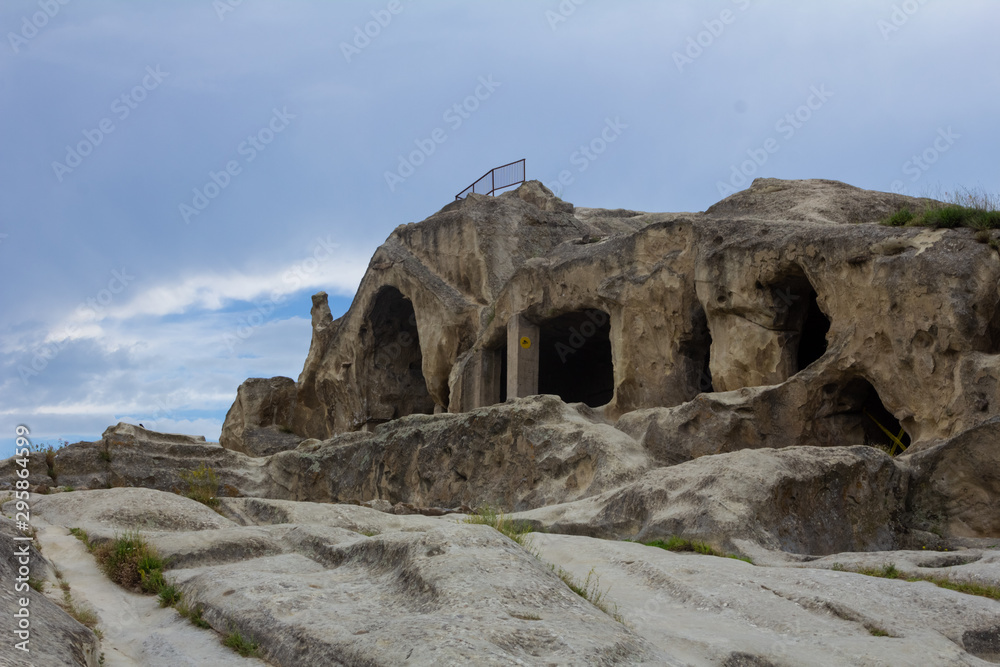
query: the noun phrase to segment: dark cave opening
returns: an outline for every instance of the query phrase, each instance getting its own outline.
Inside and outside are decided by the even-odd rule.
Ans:
[[[819,359],[825,354],[828,345],[827,336],[831,325],[830,321],[820,309],[817,300],[817,293],[810,288],[807,298],[804,320],[802,324],[796,357],[797,365],[797,370],[803,369]]]
[[[556,394],[567,403],[582,402],[591,407],[599,407],[610,402],[614,394],[614,372],[610,336],[610,316],[602,310],[592,309],[570,313],[546,320],[539,325],[539,349],[538,394]]]
[[[827,335],[832,323],[819,306],[817,292],[801,269],[795,267],[793,272],[769,287],[774,316],[774,329],[788,333],[787,353],[790,359],[795,359],[789,374],[795,374],[821,358],[826,353],[828,346]]]
[[[886,408],[874,386],[863,378],[854,378],[838,393],[839,414],[848,414],[863,432],[863,442],[849,444],[863,444],[884,449],[893,454],[899,454],[910,445],[910,436],[902,427],[900,421]],[[894,439],[898,438],[902,446],[902,451]]]
[[[397,288],[389,286],[379,290],[367,319],[370,331],[361,333],[369,338],[366,381],[367,412],[364,424],[371,425],[412,414],[433,414],[435,404],[428,391],[422,370],[422,355],[413,304]]]

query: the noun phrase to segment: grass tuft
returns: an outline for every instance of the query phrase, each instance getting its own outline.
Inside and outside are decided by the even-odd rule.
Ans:
[[[202,463],[196,470],[178,472],[181,479],[188,484],[188,490],[184,495],[189,498],[202,503],[214,509],[219,505],[219,484],[214,469]]]
[[[103,639],[103,634],[97,626],[99,622],[99,618],[96,613],[91,609],[78,606],[72,598],[70,584],[64,579],[63,574],[58,568],[55,572],[60,588],[63,592],[62,601],[58,603],[68,614],[80,623],[92,630],[99,639]]]
[[[883,223],[889,226],[899,227],[908,225],[915,217],[914,213],[909,208],[905,208],[897,211],[887,218]]]
[[[487,525],[492,527],[522,546],[525,546],[525,535],[534,531],[529,523],[521,521],[514,521],[511,516],[496,508],[484,504],[472,515],[466,518],[465,523],[479,525]]]
[[[893,579],[898,579],[900,574],[894,563],[887,563],[879,568],[862,568],[854,571],[857,573],[875,577]]]
[[[592,567],[582,584],[578,583],[569,573],[561,568],[551,565],[552,568],[568,587],[572,591],[589,602],[621,624],[625,625],[625,620],[619,613],[617,604],[607,602],[605,598],[609,589],[602,591],[599,585],[599,578]]]
[[[160,607],[166,607],[173,606],[182,600],[182,595],[181,591],[171,584],[162,586],[158,594]]]
[[[176,604],[175,608],[182,617],[187,619],[194,625],[200,628],[207,629],[211,628],[211,624],[202,617],[203,612],[203,608],[197,605],[193,608],[189,607],[186,602],[180,601]]]
[[[655,547],[674,552],[690,552],[734,559],[753,564],[752,558],[735,554],[730,554],[722,552],[716,549],[709,544],[675,536],[671,536],[664,540],[657,540],[640,543],[646,546]]]
[[[166,584],[163,575],[164,562],[154,548],[146,542],[144,537],[138,531],[127,531],[111,540],[96,546],[92,549],[100,567],[111,580],[128,589],[157,594]]]
[[[259,653],[259,643],[247,637],[244,637],[237,629],[233,628],[223,639],[223,644],[232,649],[244,657],[257,657]]]
[[[879,568],[861,568],[853,570],[848,570],[839,563],[835,563],[832,569],[839,571],[848,571],[874,577],[903,580],[909,582],[916,582],[923,581],[931,583],[939,587],[970,595],[974,595],[1000,601],[1000,587],[972,582],[953,581],[947,578],[930,576],[903,576],[893,563],[887,563]]]
[[[1000,196],[980,190],[963,188],[953,193],[944,193],[945,203],[934,204],[919,213],[915,213],[907,207],[901,208],[883,220],[882,224],[890,226],[921,226],[939,229],[969,228],[979,230],[1000,229]]]
[[[89,540],[89,537],[86,531],[80,528],[70,528],[69,531],[74,537],[83,542],[85,547],[89,550],[93,548]]]

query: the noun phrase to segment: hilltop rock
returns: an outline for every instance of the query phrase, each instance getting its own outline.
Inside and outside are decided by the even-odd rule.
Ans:
[[[237,398],[227,414],[219,441],[223,447],[252,456],[264,456],[294,448],[304,439],[291,432],[289,425],[293,423],[296,399],[296,384],[291,378],[275,377],[270,379],[252,378],[244,381],[237,390]]]
[[[786,180],[771,178],[759,178],[754,180],[749,188],[725,198],[707,209],[706,214],[718,218],[754,219],[768,221],[788,221],[827,224],[853,224],[877,222],[905,207],[917,212],[935,203],[931,199],[915,199],[901,194],[868,191],[836,181],[820,179],[802,180]]]
[[[287,379],[261,403],[292,417],[288,426],[300,437],[324,440],[342,432],[367,431],[404,415],[467,411],[519,395],[554,393],[567,402],[584,401],[613,420],[634,411],[683,406],[699,395],[767,387],[768,391],[734,394],[715,403],[713,415],[730,424],[764,416],[769,428],[748,436],[752,446],[848,445],[887,441],[877,423],[913,442],[945,439],[1000,415],[1000,294],[1000,260],[990,246],[974,241],[972,231],[887,227],[872,223],[905,206],[920,211],[933,201],[868,191],[832,181],[758,179],[753,186],[700,213],[644,213],[630,210],[575,209],[534,181],[498,197],[472,196],[452,203],[421,223],[399,226],[375,253],[349,311],[334,322],[322,293],[313,298],[313,343],[292,397]],[[223,446],[238,442],[241,429],[261,426],[274,418],[244,416],[248,388],[242,389],[226,422]],[[516,356],[524,354],[525,373],[537,365],[537,391],[507,376]],[[538,336],[537,352],[521,352],[518,331]],[[258,452],[291,446],[292,438]]]

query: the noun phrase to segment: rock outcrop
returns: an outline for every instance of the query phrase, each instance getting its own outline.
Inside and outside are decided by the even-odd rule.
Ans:
[[[901,548],[910,540],[903,522],[906,504],[908,477],[885,453],[870,447],[844,448],[799,447],[776,450],[751,450],[719,456],[707,456],[673,466],[656,468],[622,488],[563,505],[554,505],[514,515],[546,531],[649,542],[676,534],[713,544],[729,551],[740,551],[748,544],[790,553],[819,555],[849,551],[881,551]]]
[[[257,398],[270,414],[284,413],[298,437],[325,439],[342,432],[365,430],[408,414],[467,411],[520,393],[508,372],[522,351],[513,339],[522,325],[537,333],[536,356],[525,363],[537,365],[537,391],[597,407],[612,420],[636,410],[680,407],[699,395],[759,388],[717,400],[711,420],[729,424],[762,446],[849,445],[885,440],[878,423],[914,442],[942,440],[999,415],[1000,339],[1000,260],[990,246],[974,241],[972,231],[885,227],[872,223],[905,205],[918,211],[931,201],[862,190],[831,181],[756,180],[753,186],[700,213],[673,214],[573,208],[534,182],[496,198],[474,195],[449,205],[420,224],[400,226],[376,252],[350,310],[334,322],[322,293],[313,299],[313,344],[292,398],[287,378]],[[275,420],[244,407],[252,392],[245,387],[228,416],[222,444],[246,452],[241,435]]]
[[[278,377],[269,379],[250,378],[238,387],[236,400],[227,414],[219,441],[222,446],[251,456],[265,456],[295,448],[304,438],[295,435],[288,426],[293,422],[296,399],[296,383],[289,378]]]

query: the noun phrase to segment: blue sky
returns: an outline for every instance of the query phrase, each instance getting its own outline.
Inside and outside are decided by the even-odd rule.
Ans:
[[[993,0],[843,0],[832,4],[757,0],[678,1],[286,2],[207,0],[167,3],[66,0],[6,0],[0,8],[0,306],[0,446],[8,452],[16,425],[25,424],[36,441],[93,439],[118,420],[216,439],[239,382],[248,377],[298,376],[308,348],[310,294],[328,291],[335,317],[346,310],[373,251],[398,224],[422,220],[491,167],[525,157],[528,177],[540,179],[576,205],[656,211],[699,211],[758,176],[837,179],[865,188],[932,195],[963,186],[998,191],[997,118],[1000,114],[1000,82],[994,44],[1000,9]]]

